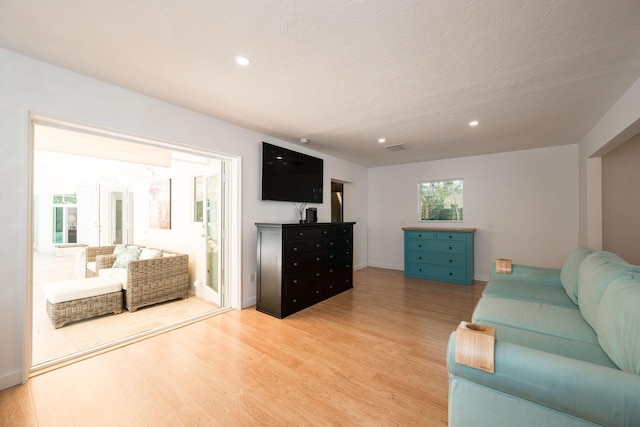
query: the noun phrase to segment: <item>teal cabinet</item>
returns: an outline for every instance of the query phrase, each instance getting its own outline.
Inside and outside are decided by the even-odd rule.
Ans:
[[[448,229],[436,228],[404,228],[404,276],[413,277],[468,285],[472,285],[474,274],[474,235],[475,229],[465,228],[452,228]]]

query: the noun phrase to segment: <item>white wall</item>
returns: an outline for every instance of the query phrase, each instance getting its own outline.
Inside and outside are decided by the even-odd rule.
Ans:
[[[568,253],[578,245],[578,146],[573,145],[558,147],[470,157],[369,169],[369,265],[403,270],[403,237],[402,226],[422,226],[475,228],[475,279],[488,280],[491,264],[498,257],[511,259],[516,263],[549,267],[561,267]],[[464,223],[418,222],[418,182],[446,178],[464,178]]]
[[[640,79],[638,79],[599,121],[580,142],[580,237],[580,244],[597,249],[602,249],[602,172],[601,157],[630,139],[632,137],[640,133]]]
[[[242,168],[241,185],[242,195],[241,254],[242,262],[241,281],[243,306],[255,303],[255,283],[249,283],[250,273],[256,271],[256,241],[255,222],[273,221],[282,222],[296,220],[292,204],[260,201],[261,140],[324,158],[325,162],[325,193],[330,195],[330,179],[335,178],[352,183],[352,200],[348,201],[345,220],[360,218],[355,234],[354,265],[366,266],[367,171],[362,167],[241,128],[197,113],[4,50],[0,48],[0,182],[9,183],[0,194],[0,221],[3,225],[3,241],[12,243],[0,246],[0,328],[0,389],[19,383],[23,379],[25,325],[24,320],[30,271],[27,259],[31,246],[31,221],[29,217],[30,160],[29,141],[29,113],[82,124],[239,158]],[[318,209],[320,221],[328,221],[330,217],[329,197]]]

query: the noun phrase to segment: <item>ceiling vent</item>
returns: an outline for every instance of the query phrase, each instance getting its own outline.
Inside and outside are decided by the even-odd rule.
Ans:
[[[407,149],[406,145],[404,144],[398,144],[394,145],[386,146],[383,148],[389,151],[403,151]]]

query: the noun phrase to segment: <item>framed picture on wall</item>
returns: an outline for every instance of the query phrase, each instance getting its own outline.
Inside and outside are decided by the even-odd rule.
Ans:
[[[153,229],[171,229],[171,179],[166,179],[150,183],[149,190],[149,227]]]

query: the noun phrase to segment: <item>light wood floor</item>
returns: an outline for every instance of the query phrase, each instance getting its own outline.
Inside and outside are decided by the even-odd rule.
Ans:
[[[404,278],[401,272],[368,267],[354,273],[354,289],[282,320],[258,312],[253,308],[229,312],[32,378],[27,384],[0,391],[0,426],[218,426],[249,426],[258,425],[291,426],[361,425],[446,426],[448,381],[445,356],[448,337],[462,319],[467,321],[484,287],[483,283],[467,286]]]

